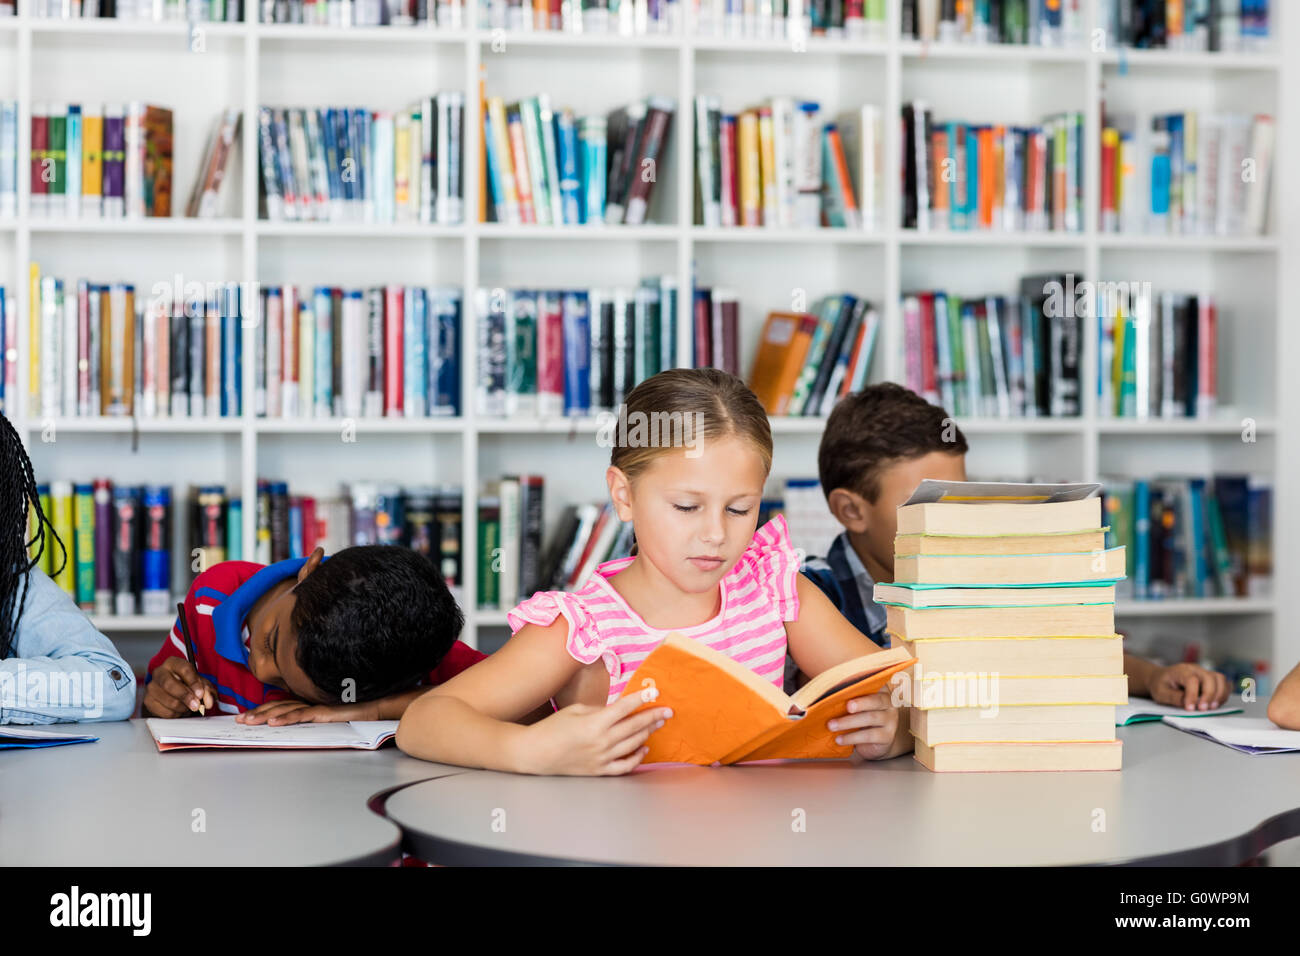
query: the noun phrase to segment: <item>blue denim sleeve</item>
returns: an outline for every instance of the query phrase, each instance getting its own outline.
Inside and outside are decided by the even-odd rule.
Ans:
[[[12,656],[0,662],[0,723],[35,724],[74,721],[103,721],[128,719],[134,709],[136,685],[134,675],[110,640],[97,630],[73,600],[39,569],[31,569],[25,604],[19,619]]]

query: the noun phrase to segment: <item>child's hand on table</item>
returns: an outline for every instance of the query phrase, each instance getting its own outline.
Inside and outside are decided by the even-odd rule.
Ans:
[[[215,709],[217,702],[217,692],[211,683],[199,675],[193,666],[183,657],[168,657],[153,671],[151,679],[147,685],[142,706],[147,715],[163,718],[177,718],[197,715],[200,703],[209,713]]]
[[[622,775],[635,768],[649,751],[643,745],[653,731],[673,715],[669,708],[651,708],[636,714],[637,709],[647,702],[643,693],[623,697],[606,706],[572,704],[527,727],[527,733],[521,739],[523,750],[518,761],[521,772],[543,775]]]
[[[1222,674],[1207,670],[1191,663],[1178,663],[1165,667],[1156,667],[1148,678],[1148,694],[1155,702],[1170,706],[1178,706],[1191,711],[1212,709],[1223,705],[1231,694],[1228,679]]]
[[[868,760],[876,760],[895,755],[893,751],[899,727],[899,712],[892,702],[889,689],[885,689],[873,695],[851,699],[846,704],[847,713],[828,722],[829,729],[836,733],[836,743],[853,746],[858,756]]]
[[[237,715],[236,723],[251,725],[283,726],[311,722],[342,722],[356,720],[380,720],[379,701],[335,705],[313,704],[299,700],[278,700],[265,703]]]

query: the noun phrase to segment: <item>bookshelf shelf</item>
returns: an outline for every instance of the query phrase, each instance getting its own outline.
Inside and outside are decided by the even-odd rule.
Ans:
[[[33,102],[136,98],[171,106],[178,116],[176,196],[184,196],[214,110],[229,105],[246,113],[238,165],[227,180],[229,219],[61,220],[32,217],[22,201],[18,220],[0,223],[0,279],[26,317],[28,263],[61,278],[197,278],[298,285],[412,283],[460,286],[466,305],[480,286],[543,288],[630,286],[646,275],[671,273],[677,282],[679,319],[691,316],[691,283],[741,294],[741,370],[747,372],[766,311],[788,302],[792,287],[815,297],[847,290],[875,302],[883,319],[872,379],[904,380],[901,292],[944,287],[963,295],[1008,293],[1027,273],[1071,271],[1093,280],[1151,280],[1157,289],[1234,289],[1222,326],[1221,413],[1215,419],[1116,420],[1097,414],[1096,323],[1086,319],[1082,341],[1083,414],[1076,418],[958,419],[972,441],[972,475],[1097,479],[1124,468],[1261,469],[1277,481],[1300,464],[1300,377],[1291,372],[1298,334],[1285,311],[1290,276],[1299,273],[1293,216],[1280,214],[1296,190],[1281,172],[1292,155],[1297,65],[1281,55],[931,44],[899,40],[899,4],[890,2],[885,40],[738,38],[681,32],[634,36],[462,29],[77,20],[0,18],[0,96],[20,101],[20,152],[30,146],[25,127]],[[258,218],[258,153],[246,121],[262,103],[310,106],[354,101],[388,109],[440,88],[466,90],[465,156],[477,156],[482,126],[477,90],[482,67],[490,94],[511,98],[546,90],[555,103],[595,112],[648,93],[678,101],[651,223],[639,227],[265,221]],[[251,414],[253,371],[245,361],[245,416],[221,419],[54,419],[58,442],[44,443],[39,414],[16,420],[40,474],[81,480],[122,467],[123,479],[225,484],[245,501],[243,540],[254,541],[257,478],[286,478],[296,493],[321,493],[352,477],[458,484],[465,492],[461,526],[474,529],[481,484],[506,472],[546,474],[546,527],[569,500],[598,500],[605,494],[598,418],[483,418],[473,408],[475,322],[471,308],[462,327],[463,417],[451,419],[258,419]],[[711,228],[693,225],[694,95],[719,95],[729,111],[778,93],[816,98],[832,113],[873,102],[885,116],[880,230]],[[1140,101],[1149,92],[1160,109],[1269,110],[1281,116],[1271,219],[1279,233],[1261,237],[1117,235],[1098,230],[1100,104],[1118,92]],[[916,232],[899,228],[899,108],[910,99],[926,100],[940,116],[1023,125],[1064,109],[1085,113],[1082,232]],[[1300,639],[1280,626],[1300,613],[1289,593],[1271,599],[1127,602],[1117,612],[1140,626],[1193,629],[1206,617],[1259,657],[1300,658]],[[823,417],[771,419],[777,442],[774,478],[813,475]],[[478,610],[472,574],[461,587],[469,643],[506,626],[505,611]],[[1300,50],[1300,17],[1280,2],[1272,7],[1278,50]],[[159,633],[170,618],[94,618],[105,631]],[[1296,574],[1297,546],[1275,530],[1275,580]],[[1276,497],[1275,529],[1289,529],[1297,514],[1288,495]],[[1248,417],[1261,440],[1243,453],[1233,441]],[[461,555],[467,571],[478,563],[478,536],[466,533]],[[464,163],[465,197],[478,196],[479,166]],[[205,55],[188,54],[192,25],[208,38]],[[690,354],[689,324],[681,324],[677,356],[684,365]],[[346,424],[361,440],[340,452],[336,437]],[[146,71],[138,60],[156,53],[172,68]],[[29,163],[19,163],[19,196],[27,193]],[[255,328],[244,329],[243,355],[253,355]],[[19,393],[29,388],[27,363],[20,362]],[[103,71],[120,64],[131,85]],[[132,433],[152,436],[128,453]],[[19,322],[19,350],[30,332]],[[212,455],[189,463],[185,451]],[[177,63],[202,79],[177,75]]]
[[[157,615],[88,615],[93,625],[102,632],[132,632],[149,631],[162,635],[167,633],[175,623],[175,616]]]

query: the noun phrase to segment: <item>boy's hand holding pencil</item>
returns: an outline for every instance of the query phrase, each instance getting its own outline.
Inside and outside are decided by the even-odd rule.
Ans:
[[[155,669],[147,686],[142,706],[147,715],[163,718],[176,718],[202,714],[216,706],[217,694],[211,683],[199,675],[193,664],[179,656],[166,659]]]

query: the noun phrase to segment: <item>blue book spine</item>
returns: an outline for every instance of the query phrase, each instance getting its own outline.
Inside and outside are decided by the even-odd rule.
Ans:
[[[313,406],[312,417],[327,417],[331,415],[333,399],[332,392],[333,358],[332,323],[332,290],[324,285],[313,289],[314,332],[313,341],[313,395],[309,397]],[[308,400],[308,396],[303,396],[303,401]]]
[[[563,302],[563,332],[565,361],[564,374],[564,412],[566,416],[581,416],[589,414],[591,402],[590,383],[590,327],[589,304],[587,292],[565,292]]]
[[[333,108],[318,109],[320,129],[324,146],[331,202],[336,202],[343,197],[342,170],[340,160]]]
[[[460,298],[458,290],[452,289],[435,290],[431,298],[429,323],[430,331],[429,413],[440,417],[460,415]]]
[[[286,218],[296,218],[297,214],[298,197],[303,190],[302,184],[298,184],[293,177],[292,166],[288,143],[288,123],[286,110],[276,109],[274,113],[275,154],[282,197],[286,199],[293,198],[293,203],[286,203]]]
[[[557,136],[562,213],[565,224],[579,224],[583,223],[578,168],[578,150],[577,133],[572,114],[566,110],[556,111],[555,118]]]
[[[0,218],[15,218],[17,213],[17,170],[16,163],[18,136],[17,102],[7,101],[0,104]]]
[[[220,413],[223,417],[236,417],[241,414],[240,407],[240,341],[241,325],[237,282],[225,283],[221,290],[219,308],[222,352],[220,365],[222,378]]]
[[[1150,547],[1151,543],[1150,534],[1151,503],[1149,484],[1144,480],[1135,480],[1134,485],[1134,544],[1135,548],[1134,575],[1134,597],[1139,598],[1148,598],[1150,590]]]
[[[5,385],[8,362],[7,356],[8,344],[6,340],[6,310],[7,306],[4,287],[0,285],[0,412],[6,412],[5,402],[6,396]]]
[[[1169,160],[1169,203],[1171,213],[1175,195],[1179,198],[1180,214],[1182,202],[1181,196],[1184,171],[1184,119],[1181,113],[1168,116],[1168,126],[1170,137]]]
[[[979,174],[979,155],[978,130],[975,126],[966,127],[966,156],[965,160],[966,174],[965,212],[967,224],[978,223],[979,204],[978,185],[980,181]]]
[[[82,150],[82,111],[80,105],[70,105],[68,109],[66,129],[66,169],[65,176],[67,205],[71,214],[79,213],[82,189],[81,176]]]
[[[1192,571],[1193,593],[1195,597],[1206,597],[1207,591],[1208,565],[1206,559],[1206,547],[1208,536],[1206,517],[1206,484],[1203,478],[1193,478],[1188,481],[1188,506],[1191,533],[1189,562]]]
[[[303,558],[303,521],[301,499],[291,499],[288,516],[289,532],[289,558]]]
[[[242,499],[234,498],[227,501],[227,530],[226,539],[227,543],[226,560],[243,560],[242,535]]]
[[[371,114],[366,109],[353,109],[352,114],[352,124],[355,130],[357,146],[358,193],[363,205],[363,210],[369,209],[373,215],[375,204],[375,179],[371,165],[373,140]]]
[[[588,121],[581,137],[582,144],[580,178],[584,197],[584,223],[600,223],[604,221],[606,193],[606,158],[607,148],[606,133],[603,121],[594,124]]]
[[[483,133],[486,152],[486,161],[490,190],[496,221],[503,223],[507,222],[506,203],[504,188],[501,179],[500,159],[496,153],[496,146],[493,136],[490,117],[485,111],[483,119]]]
[[[349,134],[350,126],[347,109],[332,109],[331,113],[335,132],[335,140],[340,162],[341,197],[348,206],[350,215],[352,204],[357,201],[358,161],[353,142]]]
[[[143,545],[141,559],[141,585],[142,599],[149,603],[145,592],[154,592],[153,599],[166,603],[170,597],[170,569],[171,565],[170,536],[171,489],[167,486],[145,485],[142,490],[142,500],[144,523]]]
[[[404,294],[403,325],[403,408],[405,417],[425,417],[426,383],[426,308],[425,289],[417,287],[406,287]]]

